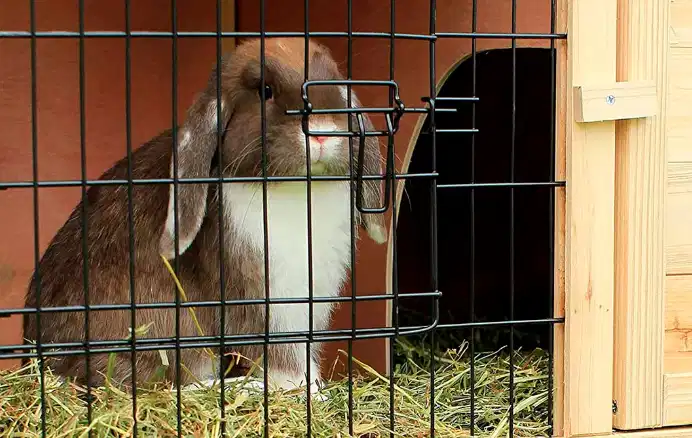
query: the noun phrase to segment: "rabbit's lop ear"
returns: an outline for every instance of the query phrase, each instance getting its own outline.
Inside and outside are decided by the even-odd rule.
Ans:
[[[177,159],[178,171],[177,175],[179,179],[209,177],[213,158],[218,144],[218,125],[220,122],[222,133],[230,117],[231,109],[223,97],[230,93],[222,93],[220,107],[217,99],[216,66],[212,73],[205,91],[199,95],[188,110],[184,121],[177,131]],[[193,241],[201,226],[206,210],[208,183],[182,183],[178,185],[177,202],[178,248],[179,254],[183,254]],[[159,248],[162,255],[168,259],[175,258],[175,235],[174,206],[175,186],[171,184],[165,225],[159,243]],[[171,155],[170,170],[170,178],[174,177],[174,161]]]
[[[372,136],[368,136],[365,140],[365,146],[363,168],[363,175],[369,175],[371,176],[383,174],[382,159],[378,137]],[[371,239],[379,244],[387,242],[387,231],[385,226],[383,213],[364,213],[358,212],[361,222]],[[364,208],[377,208],[383,205],[383,189],[384,181],[379,179],[368,179],[363,181],[362,192]],[[365,131],[373,131],[374,127],[367,113],[362,113],[363,122]],[[352,90],[352,107],[357,108],[362,107],[355,93]],[[353,114],[353,126],[359,130],[359,125],[357,116]],[[358,154],[356,154],[354,162],[358,160]]]

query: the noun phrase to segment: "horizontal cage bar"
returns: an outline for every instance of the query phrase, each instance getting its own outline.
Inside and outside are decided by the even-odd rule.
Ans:
[[[0,38],[54,38],[77,38],[81,37],[88,38],[167,38],[220,38],[252,37],[259,38],[263,36],[267,38],[300,37],[342,38],[351,36],[355,38],[388,38],[430,41],[442,38],[483,39],[566,39],[567,35],[562,33],[522,33],[450,32],[440,32],[433,34],[389,33],[385,32],[318,32],[232,32],[190,31],[167,32],[163,31],[133,31],[129,32],[117,31],[86,31],[82,33],[73,31],[0,31]]]

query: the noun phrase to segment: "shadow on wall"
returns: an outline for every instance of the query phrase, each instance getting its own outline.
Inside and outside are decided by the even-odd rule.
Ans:
[[[473,306],[476,321],[494,321],[550,318],[552,314],[553,267],[552,262],[553,211],[550,200],[551,187],[526,187],[514,188],[514,223],[511,227],[511,189],[506,187],[476,188],[473,203],[475,219],[472,223],[472,197],[470,188],[438,188],[438,265],[441,324],[471,322],[472,287],[475,291]],[[442,132],[436,136],[438,184],[499,183],[511,182],[512,116],[512,49],[498,49],[478,53],[476,59],[476,102],[475,126],[479,131],[475,136],[475,158],[472,154],[472,134]],[[516,106],[514,176],[515,182],[543,182],[551,180],[553,157],[551,49],[522,48],[516,51]],[[430,180],[412,179],[406,182],[397,227],[398,280],[400,294],[431,291]],[[443,97],[473,97],[473,63],[470,57],[454,70],[437,95]],[[439,107],[456,107],[457,113],[436,113],[437,129],[467,129],[473,127],[471,102],[444,102]],[[430,298],[405,298],[400,300],[399,325],[421,325],[430,323]],[[430,122],[426,120],[411,159],[408,173],[430,172],[432,166],[431,136],[426,134]],[[549,325],[541,325],[515,327],[515,347],[532,348],[548,348]],[[509,343],[509,328],[489,327],[475,330],[476,348],[481,350],[498,348]],[[452,344],[470,338],[470,330],[438,331],[440,342]],[[514,232],[514,313],[512,319],[511,243],[512,227]],[[472,246],[475,250],[472,269]]]

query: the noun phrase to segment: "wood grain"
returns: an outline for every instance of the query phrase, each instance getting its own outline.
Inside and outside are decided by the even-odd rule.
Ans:
[[[680,276],[666,276],[665,332],[664,357],[664,373],[692,373],[692,275],[682,275]]]
[[[664,393],[663,418],[664,424],[668,426],[679,425],[687,425],[692,424],[692,373],[677,373],[675,374],[666,374],[664,377]]]
[[[555,176],[556,180],[566,180],[567,116],[567,94],[568,78],[567,61],[568,49],[566,40],[558,40],[556,44],[556,109]],[[554,294],[553,311],[555,317],[565,317],[565,290],[566,200],[566,189],[555,190],[554,221],[555,250],[554,257]],[[565,415],[565,328],[564,324],[557,324],[552,327],[554,336],[553,343],[554,359],[553,366],[554,391],[553,408],[553,434],[560,435],[564,433]],[[558,0],[556,14],[556,31],[562,33],[567,33],[568,15],[568,9],[567,0]]]
[[[692,216],[692,161],[669,161],[667,165],[668,172],[667,185],[666,226],[666,248],[667,274],[672,275],[692,274]],[[682,154],[677,155],[682,155],[681,160],[686,157]],[[692,149],[688,143],[687,149]],[[692,139],[692,132],[690,132],[690,139]]]
[[[692,0],[670,0],[670,28],[669,104],[667,130],[668,156],[667,160],[668,178],[665,225],[666,229],[665,239],[666,271],[667,275],[677,275],[692,274],[692,226],[690,226],[692,215],[692,107],[692,32]]]
[[[600,435],[592,436],[589,438],[604,438],[609,437],[632,438],[692,438],[692,427],[671,427],[667,428],[639,431],[613,431],[612,433]]]
[[[686,191],[688,183],[677,181],[669,184],[669,192],[667,196],[665,224],[666,228],[666,243],[665,247],[666,259],[666,274],[673,275],[692,274],[692,192]]]
[[[668,66],[668,32],[669,2],[657,0],[619,0],[618,5],[618,81],[629,82],[651,81],[655,86],[656,116],[616,122],[615,237],[615,291],[614,398],[618,404],[618,410],[613,419],[614,428],[628,430],[655,427],[662,425],[662,406],[664,339],[663,325],[665,280],[664,227],[666,184],[666,122]]]
[[[565,349],[565,419],[564,432],[566,436],[609,433],[612,429],[613,346],[614,182],[613,172],[615,167],[615,124],[611,121],[581,124],[576,122],[573,112],[573,93],[567,93],[566,194]],[[583,0],[568,2],[568,89],[585,84],[616,82],[616,30],[617,18],[616,1]]]

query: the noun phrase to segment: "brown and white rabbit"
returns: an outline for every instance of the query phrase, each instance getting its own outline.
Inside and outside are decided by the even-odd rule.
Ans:
[[[179,278],[189,301],[212,301],[220,298],[219,208],[224,218],[226,299],[261,299],[265,297],[263,199],[262,182],[225,183],[221,203],[216,184],[178,184]],[[222,60],[221,73],[222,163],[215,163],[217,144],[217,74],[214,68],[205,90],[197,97],[177,131],[179,178],[217,177],[220,168],[224,177],[262,176],[260,65],[260,41],[251,39]],[[301,87],[304,79],[304,39],[266,39],[265,48],[267,169],[270,176],[306,175],[306,138],[301,125],[301,116],[286,115],[286,109],[302,109]],[[90,304],[130,304],[128,189],[122,185],[97,185],[87,189],[88,294]],[[382,214],[360,214],[350,202],[349,181],[312,181],[313,284],[315,297],[334,297],[339,294],[350,266],[351,236],[351,208],[372,239],[381,245],[387,238]],[[175,284],[160,255],[174,259],[173,184],[135,184],[132,188],[134,235],[134,278],[136,303],[175,302]],[[268,182],[269,295],[274,298],[308,298],[307,201],[306,182]],[[82,208],[81,202],[50,243],[39,264],[41,307],[83,305]],[[269,381],[285,389],[304,385],[308,365],[313,379],[312,386],[319,383],[320,346],[315,343],[308,362],[305,343],[269,345]],[[168,129],[132,153],[132,178],[137,179],[172,178],[172,132]],[[349,175],[348,137],[310,138],[312,174]],[[85,319],[83,311],[41,313],[41,343],[85,342]],[[127,339],[131,327],[130,310],[93,310],[89,313],[89,339],[95,341]],[[225,327],[228,335],[264,334],[264,304],[250,305],[227,305]],[[151,324],[147,332],[138,338],[168,338],[172,347],[175,334],[175,308],[145,308],[136,311],[136,326]],[[271,304],[270,332],[295,332],[308,330],[308,304]],[[199,347],[181,349],[181,385],[215,378],[212,361]],[[309,48],[310,80],[343,80],[336,63],[324,46],[312,41]],[[346,87],[339,85],[311,87],[310,99],[315,108],[347,108]],[[86,366],[85,356],[51,357],[48,363],[58,375],[85,382]],[[137,385],[150,381],[162,364],[160,352],[149,350],[136,352]],[[347,131],[348,115],[309,115],[309,129],[317,131]],[[195,314],[205,335],[220,334],[220,307],[195,307]],[[366,175],[382,174],[378,137],[367,137],[364,165]],[[128,386],[131,378],[130,354],[126,347],[116,355],[111,378]],[[108,353],[98,353],[94,345],[90,362],[91,385],[103,384],[108,362]],[[314,304],[314,330],[324,330],[329,326],[333,303]],[[364,181],[364,202],[372,208],[381,203],[381,179]],[[180,336],[187,337],[200,335],[187,309],[180,309]],[[124,180],[128,178],[126,157],[102,175],[101,180]],[[26,339],[37,339],[37,322],[34,314],[27,314],[24,323]],[[252,360],[262,356],[261,345],[231,347]],[[27,307],[37,307],[37,273],[30,282],[26,303]],[[166,350],[169,365],[164,378],[175,382],[175,351]],[[354,140],[354,165],[358,159],[358,140]],[[366,131],[374,128],[365,116]],[[352,114],[353,130],[359,128]],[[360,106],[354,95],[352,106]]]

